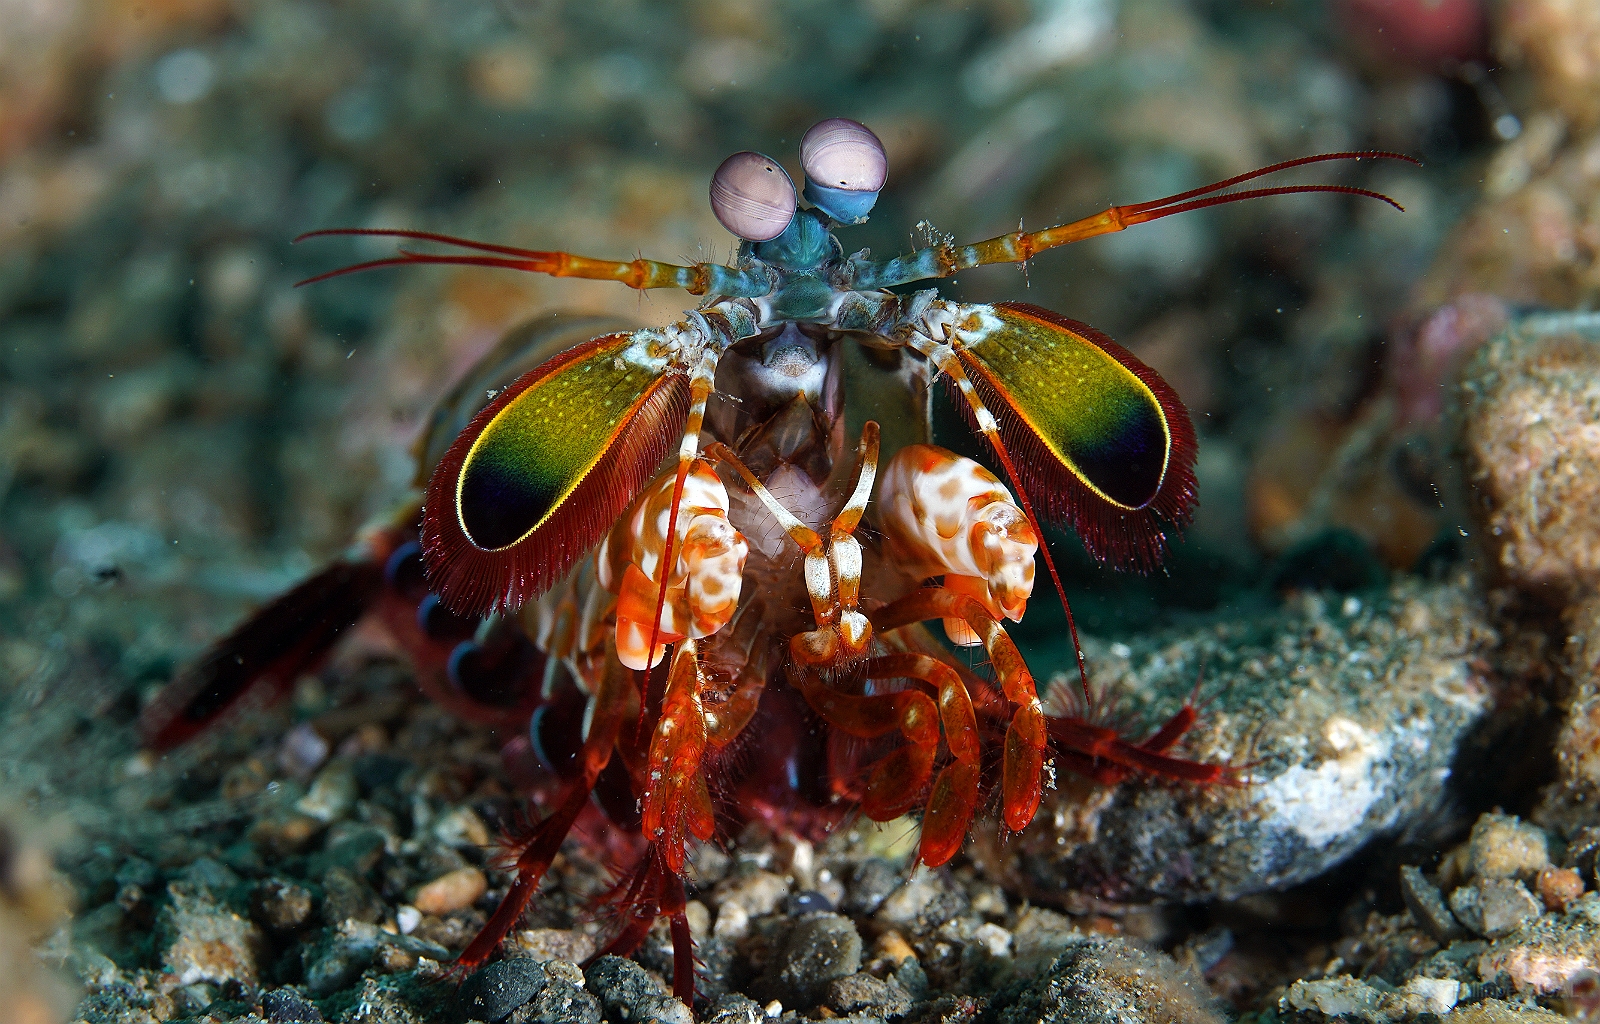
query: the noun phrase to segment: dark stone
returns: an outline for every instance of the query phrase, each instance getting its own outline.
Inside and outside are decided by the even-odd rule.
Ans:
[[[156,866],[141,857],[130,857],[117,868],[113,877],[120,886],[135,885],[147,890],[152,889],[160,878]]]
[[[752,987],[751,994],[762,1000],[776,999],[795,1009],[808,1009],[821,1003],[832,980],[856,973],[861,967],[862,940],[850,918],[835,913],[813,913],[799,919],[790,932],[782,952]]]
[[[367,826],[354,826],[331,838],[324,851],[312,857],[307,869],[312,878],[332,869],[342,869],[356,876],[362,876],[375,867],[383,855],[387,838],[381,830]]]
[[[527,958],[515,958],[495,962],[476,972],[461,985],[454,1005],[458,1020],[475,1020],[490,1022],[501,1020],[531,1000],[547,987],[548,980],[543,963]]]
[[[831,981],[827,988],[826,1005],[839,1013],[846,1014],[865,1012],[886,1018],[902,1016],[910,1010],[912,1000],[910,995],[895,979],[881,980],[867,973],[857,973]]]
[[[544,987],[527,1006],[528,1012],[525,1024],[600,1024],[602,1013],[600,1000],[583,988],[564,978],[552,977]]]
[[[253,887],[250,896],[250,915],[257,923],[274,932],[283,933],[298,929],[308,921],[313,908],[313,899],[310,891],[299,885],[280,879],[265,879]]]
[[[1400,888],[1405,905],[1419,926],[1442,945],[1446,946],[1454,940],[1465,938],[1466,934],[1450,910],[1438,888],[1415,866],[1406,865],[1400,868]]]
[[[358,784],[364,794],[369,794],[374,790],[393,785],[400,775],[413,766],[411,761],[385,753],[366,753],[355,758],[352,765],[353,771]]]
[[[262,1008],[265,1019],[273,1024],[320,1024],[324,1019],[317,1007],[292,989],[280,988],[267,993],[262,999]]]
[[[625,1021],[638,1019],[638,1009],[648,1003],[653,1003],[666,994],[640,965],[629,959],[609,955],[598,958],[584,973],[588,989],[600,998],[608,1020]]]
[[[1121,939],[1106,941],[1085,941],[1069,947],[1043,976],[1037,979],[998,1014],[999,1024],[1224,1024],[1200,976],[1185,971],[1166,954],[1145,951]]]
[[[790,915],[795,916],[813,912],[831,912],[836,909],[832,902],[822,893],[812,890],[804,890],[789,897],[787,908]]]
[[[382,917],[386,908],[380,897],[366,884],[350,872],[342,868],[332,868],[323,877],[324,898],[322,908],[322,917],[325,923],[335,927],[348,920],[366,923],[374,923]]]
[[[703,1024],[764,1024],[766,1017],[762,1006],[747,996],[739,993],[728,993],[715,1000],[706,1011]]]
[[[684,1004],[670,995],[636,962],[615,956],[605,956],[596,961],[584,974],[588,988],[600,998],[606,1019],[616,1022],[642,1022],[659,1021],[665,1024],[692,1024],[692,1018]]]
[[[887,896],[901,884],[900,873],[888,862],[880,858],[869,858],[861,863],[856,869],[842,908],[852,914],[869,915],[875,912]]]

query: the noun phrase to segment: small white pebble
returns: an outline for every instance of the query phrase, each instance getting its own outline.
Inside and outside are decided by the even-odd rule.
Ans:
[[[775,1019],[781,1016],[783,1012],[783,1006],[781,1001],[775,999],[764,1006],[764,1013],[768,1018]]]
[[[415,907],[408,905],[402,905],[396,912],[396,924],[401,934],[410,935],[420,923],[422,915]]]
[[[331,745],[308,723],[301,723],[293,728],[284,736],[278,755],[278,762],[283,769],[298,778],[308,778],[327,759]]]
[[[985,923],[975,929],[972,934],[973,941],[982,944],[993,957],[1002,957],[1009,956],[1012,940],[1012,934],[1005,929],[992,923]]]

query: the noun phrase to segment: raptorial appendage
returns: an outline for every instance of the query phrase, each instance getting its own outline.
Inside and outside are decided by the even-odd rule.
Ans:
[[[904,567],[925,576],[944,575],[944,588],[976,599],[993,617],[1021,621],[1034,585],[1034,558],[1039,541],[1025,514],[996,476],[976,462],[929,444],[903,447],[884,469],[878,517],[891,549]],[[943,626],[952,642],[965,647],[983,642],[962,620],[946,619]]]
[[[646,669],[660,663],[668,646],[686,638],[697,639],[714,634],[729,622],[738,604],[749,545],[728,520],[728,494],[708,462],[696,459],[684,480],[676,521],[675,564],[663,581],[662,567],[675,487],[675,474],[663,474],[635,504],[632,514],[621,519],[607,536],[595,556],[599,584],[619,596],[615,611],[617,655],[624,665],[632,669]],[[652,632],[655,636],[655,650],[649,651]]]

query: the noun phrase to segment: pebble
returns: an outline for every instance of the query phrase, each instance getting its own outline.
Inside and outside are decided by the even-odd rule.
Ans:
[[[158,915],[157,929],[163,940],[162,963],[176,985],[189,985],[198,982],[226,983],[233,982],[252,987],[258,983],[260,958],[263,952],[263,937],[257,926],[216,903],[208,891],[173,882],[168,888],[172,901]]]
[[[728,903],[737,903],[748,916],[759,917],[773,913],[790,892],[790,883],[785,877],[768,871],[757,869],[746,872],[740,872],[725,880],[713,890],[709,901],[721,911]]]
[[[583,973],[588,989],[599,997],[608,1020],[642,1024],[655,1021],[661,1024],[694,1024],[694,1016],[682,1001],[673,997],[638,964],[631,960],[609,955],[600,958]]]
[[[329,762],[314,778],[305,795],[295,803],[295,809],[324,823],[340,820],[349,814],[359,794],[356,777],[349,761],[342,758]]]
[[[471,906],[487,892],[487,880],[482,871],[474,867],[464,867],[440,876],[422,886],[411,901],[411,905],[424,914],[442,916],[456,910]]]
[[[1289,1010],[1316,1015],[1331,1021],[1337,1018],[1380,1024],[1415,1018],[1422,1014],[1445,1014],[1455,1008],[1464,991],[1464,986],[1453,979],[1412,978],[1398,989],[1379,979],[1371,982],[1346,975],[1331,978],[1295,981],[1279,1000],[1280,1012]]]
[[[1303,595],[1278,611],[1129,643],[1127,658],[1095,659],[1090,674],[1117,697],[1122,713],[1141,712],[1152,729],[1186,700],[1204,661],[1207,708],[1173,754],[1201,762],[1237,766],[1235,778],[1249,785],[1189,784],[1131,778],[1110,791],[1058,770],[1057,791],[1046,793],[1041,813],[1029,828],[1001,843],[994,829],[981,829],[968,849],[989,876],[1038,898],[1058,902],[1071,893],[1119,901],[1228,899],[1309,879],[1342,861],[1375,837],[1447,812],[1439,782],[1450,770],[1459,745],[1491,706],[1480,659],[1494,640],[1472,584],[1463,578],[1443,585],[1406,580],[1348,610],[1318,595]],[[1052,693],[1078,685],[1060,674],[1051,683]]]
[[[1012,951],[1018,972],[1037,972],[1045,969],[1070,946],[1085,940],[1085,934],[1072,919],[1060,913],[1044,908],[1029,906],[1021,912],[1012,931]]]
[[[330,752],[330,744],[310,723],[302,722],[291,729],[284,736],[279,748],[278,763],[289,774],[301,780],[312,775],[326,760]]]
[[[584,976],[576,966],[560,961],[551,961],[546,965],[547,983],[528,1005],[528,1020],[544,1024],[599,1024],[603,1017],[600,1000],[584,988]]]
[[[1450,894],[1450,908],[1456,919],[1470,931],[1494,939],[1508,934],[1540,916],[1543,910],[1542,904],[1518,879],[1486,878],[1459,887]]]
[[[252,888],[250,896],[251,916],[258,924],[272,932],[287,933],[299,928],[307,922],[313,909],[313,899],[309,889],[283,879],[273,878],[261,881]]]
[[[509,939],[522,954],[542,961],[561,960],[577,963],[586,962],[599,948],[599,940],[586,932],[574,929],[535,928],[515,931]]]
[[[491,834],[483,821],[470,807],[458,807],[440,816],[433,824],[433,834],[440,841],[452,847],[483,849],[491,843]]]
[[[727,993],[714,1000],[705,1015],[703,1024],[765,1024],[767,1016],[762,1006],[754,1000],[740,993]]]
[[[257,820],[247,831],[248,838],[267,858],[280,859],[302,851],[325,827],[325,822],[311,816],[294,812],[282,812]]]
[[[377,865],[388,846],[388,837],[382,829],[367,825],[344,822],[330,830],[323,850],[310,858],[308,872],[313,878],[336,868],[358,875],[365,875]]]
[[[386,912],[386,905],[379,895],[361,878],[344,868],[331,868],[322,877],[323,897],[321,911],[324,922],[336,926],[348,921],[370,924],[380,921]]]
[[[901,872],[886,860],[872,856],[860,862],[855,868],[842,909],[854,914],[869,915],[877,911],[880,905],[902,883]]]
[[[1464,937],[1465,933],[1453,915],[1441,892],[1417,867],[1407,865],[1400,869],[1401,894],[1407,908],[1418,925],[1438,942],[1444,946],[1456,939]]]
[[[290,988],[279,988],[265,994],[262,999],[262,1008],[265,1019],[273,1024],[322,1024],[324,1017],[315,1005]]]
[[[454,1006],[457,1018],[462,1021],[473,1020],[491,1023],[502,1019],[534,998],[548,984],[544,965],[530,958],[519,957],[494,962],[473,974],[462,983],[457,993]]]
[[[857,973],[861,966],[863,943],[852,920],[836,913],[815,912],[797,919],[786,940],[781,953],[764,974],[751,985],[750,993],[759,999],[779,999],[787,1005],[808,1010],[824,1001],[830,981]]]
[[[1143,950],[1121,939],[1081,942],[1068,948],[1045,973],[1031,981],[1011,1003],[998,1010],[999,1024],[1099,1024],[1106,1021],[1121,1024],[1223,1024],[1224,1019],[1199,976],[1187,973],[1165,953]]]
[[[439,945],[416,937],[389,933],[372,924],[347,920],[324,931],[317,940],[303,944],[298,953],[306,987],[313,997],[324,998],[355,983],[368,968],[373,966],[388,946],[396,947],[411,957],[402,971],[419,967],[423,958],[436,962],[450,959],[450,952]],[[394,964],[397,959],[385,953],[380,964]]]
[[[1571,868],[1561,868],[1547,867],[1539,872],[1535,880],[1535,888],[1541,900],[1548,910],[1559,912],[1565,911],[1568,904],[1582,895],[1585,890],[1584,882],[1579,872]]]
[[[841,1014],[864,1013],[883,1018],[904,1016],[912,1006],[912,997],[893,977],[883,980],[866,973],[856,973],[830,982],[826,990],[825,1005]]]
[[[885,925],[905,927],[914,932],[930,931],[949,919],[965,914],[969,907],[969,901],[964,888],[954,883],[947,872],[927,869],[924,865],[919,867],[880,904],[873,919]]]
[[[897,966],[905,960],[916,960],[916,953],[899,932],[891,929],[880,934],[873,944],[873,959],[886,961],[891,964]]]
[[[1474,824],[1467,845],[1467,872],[1469,877],[1484,879],[1531,879],[1550,865],[1548,834],[1541,828],[1516,817],[1497,813],[1487,813],[1480,816]]]

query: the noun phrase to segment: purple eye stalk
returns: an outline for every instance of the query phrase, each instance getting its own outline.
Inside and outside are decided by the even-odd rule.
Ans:
[[[829,118],[811,127],[801,140],[800,154],[805,176],[804,198],[839,224],[859,224],[865,222],[887,178],[887,157],[882,143],[872,131],[858,122],[843,118]]]
[[[788,175],[776,161],[759,153],[744,151],[727,158],[714,173],[710,189],[710,201],[715,217],[734,235],[751,242],[765,242],[780,236],[793,220],[797,207],[796,191]]]

